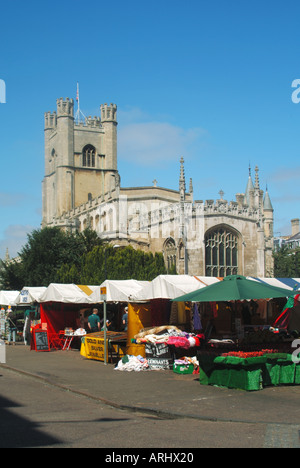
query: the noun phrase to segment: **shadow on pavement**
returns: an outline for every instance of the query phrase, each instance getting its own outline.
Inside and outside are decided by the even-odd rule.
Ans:
[[[31,421],[17,415],[13,412],[13,408],[17,408],[21,406],[5,397],[0,396],[0,448],[19,448],[49,446],[59,444],[61,441],[50,436],[40,431],[37,424]]]

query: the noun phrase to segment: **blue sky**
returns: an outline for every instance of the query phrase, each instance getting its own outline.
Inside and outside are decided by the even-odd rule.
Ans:
[[[0,235],[0,257],[4,257],[7,246],[11,256],[16,255],[32,229],[40,227],[42,206],[41,185],[44,173],[44,112],[56,110],[56,99],[60,97],[76,97],[76,83],[79,82],[81,108],[85,115],[100,115],[99,104],[112,102],[118,105],[118,153],[119,169],[122,187],[151,185],[155,178],[162,187],[178,189],[180,156],[184,156],[187,184],[192,176],[196,199],[217,199],[222,188],[228,201],[236,199],[234,194],[245,191],[250,163],[253,175],[258,164],[261,188],[268,188],[275,212],[275,234],[290,235],[290,220],[299,216],[300,180],[300,105],[292,102],[292,81],[300,78],[300,5],[293,1],[191,0],[165,0],[146,2],[134,0],[107,2],[91,0],[87,3],[78,1],[15,1],[2,3],[0,19],[0,78],[6,83],[6,103],[0,103],[0,146],[1,168],[0,207],[1,216]]]

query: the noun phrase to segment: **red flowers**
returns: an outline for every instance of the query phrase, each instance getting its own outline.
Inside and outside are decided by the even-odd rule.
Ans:
[[[244,359],[250,358],[264,356],[262,355],[269,354],[278,353],[278,350],[272,349],[264,349],[264,350],[252,352],[245,352],[241,351],[235,352],[230,352],[222,354],[223,357],[230,356],[232,356]]]

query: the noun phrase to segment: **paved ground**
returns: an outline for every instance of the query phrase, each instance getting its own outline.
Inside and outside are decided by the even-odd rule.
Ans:
[[[113,421],[120,420],[119,424],[114,425],[114,433],[118,437],[105,442],[105,447],[155,446],[155,440],[158,447],[176,446],[178,442],[172,434],[172,427],[178,438],[185,441],[181,446],[202,446],[299,447],[300,415],[299,404],[300,386],[270,387],[258,392],[247,392],[200,385],[196,375],[178,375],[168,371],[123,372],[115,370],[113,365],[105,365],[101,362],[86,360],[77,351],[56,351],[44,353],[37,353],[22,345],[6,347],[7,353],[6,364],[0,367],[0,406],[14,405],[26,408],[21,401],[32,388],[32,394],[26,401],[33,401],[37,392],[37,387],[43,390],[36,403],[41,408],[50,401],[46,393],[60,390],[60,398],[67,397],[70,405],[78,405],[77,415],[81,422],[85,419],[86,413],[80,413],[82,397],[90,405],[101,405],[101,411],[107,410],[114,411]],[[125,413],[128,420],[132,422],[135,428],[141,427],[134,440],[124,442],[116,427],[122,427]],[[154,420],[161,422],[156,427],[157,434],[170,434],[162,438],[151,436],[152,440],[145,446],[150,426]],[[61,444],[61,437],[55,443],[55,432],[49,431],[54,442],[38,444],[43,446]],[[205,427],[205,436],[196,438],[192,435]],[[66,446],[77,446],[75,440],[66,442]],[[39,410],[40,418],[44,418],[43,411]],[[6,385],[10,381],[10,390]],[[74,416],[74,409],[69,408]],[[219,441],[215,441],[218,433]]]

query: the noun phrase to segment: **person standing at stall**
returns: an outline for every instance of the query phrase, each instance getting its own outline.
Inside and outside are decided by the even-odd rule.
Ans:
[[[124,313],[122,319],[123,327],[124,331],[127,331],[128,329],[128,307],[126,306],[124,310]]]
[[[3,306],[0,311],[0,338],[4,339],[6,335],[6,319],[5,310]]]
[[[17,327],[15,323],[16,318],[11,308],[11,306],[8,306],[8,308],[6,312],[6,318],[8,329],[8,344],[13,343],[14,346],[16,342],[16,337]]]
[[[91,333],[93,333],[101,330],[101,323],[100,319],[98,315],[98,308],[97,310],[96,308],[92,310],[92,314],[88,317],[88,327]]]
[[[32,307],[28,309],[27,309],[24,314],[24,319],[23,336],[24,344],[26,345],[30,345],[31,341],[31,331],[30,333],[31,327],[31,322],[34,316],[35,310],[35,309],[36,308]]]

